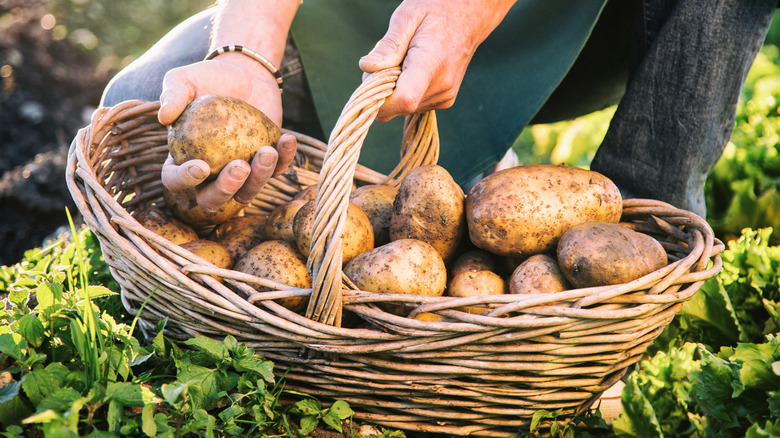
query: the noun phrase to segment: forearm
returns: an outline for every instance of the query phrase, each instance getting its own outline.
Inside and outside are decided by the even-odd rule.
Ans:
[[[299,4],[299,0],[221,0],[218,4],[218,9],[215,15],[211,40],[210,50],[229,45],[242,45],[263,55],[275,65],[279,66],[283,56],[288,33]]]

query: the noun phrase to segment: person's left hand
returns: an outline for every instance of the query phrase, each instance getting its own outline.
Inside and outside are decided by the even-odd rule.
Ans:
[[[477,48],[499,24],[516,0],[404,0],[392,15],[387,32],[370,53],[361,58],[359,66],[367,74],[395,66],[402,66],[402,72],[397,81],[393,94],[388,97],[378,113],[377,120],[383,122],[396,117],[436,109],[448,108],[453,104],[469,63]]]

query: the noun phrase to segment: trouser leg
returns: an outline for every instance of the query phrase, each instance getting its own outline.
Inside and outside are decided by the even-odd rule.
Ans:
[[[643,0],[643,21],[634,70],[604,140],[592,162],[591,168],[608,176],[621,188],[625,196],[658,199],[704,216],[706,212],[703,189],[707,175],[721,154],[733,130],[737,101],[746,75],[764,39],[776,6],[776,0]]]
[[[123,101],[135,99],[154,101],[159,100],[162,89],[162,82],[166,72],[174,68],[186,65],[203,60],[208,51],[213,9],[208,9],[182,22],[145,53],[117,74],[105,88],[100,105],[111,106]],[[299,55],[292,41],[288,40],[280,70],[284,81],[284,91],[282,95],[283,115],[283,127],[321,139],[324,137],[318,121]]]

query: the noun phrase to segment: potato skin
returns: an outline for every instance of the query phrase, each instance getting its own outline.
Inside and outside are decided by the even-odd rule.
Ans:
[[[380,293],[399,293],[438,296],[442,296],[446,288],[447,278],[445,264],[437,250],[431,245],[415,239],[400,239],[357,255],[344,266],[343,273],[362,290]]]
[[[443,167],[433,164],[418,167],[411,171],[401,183],[393,205],[393,212],[390,224],[390,240],[409,239],[417,239],[428,243],[435,247],[446,262],[456,253],[466,229],[463,190]]]
[[[493,255],[486,251],[482,250],[472,250],[458,256],[452,263],[448,271],[450,278],[453,278],[462,272],[491,271],[495,272],[497,267]]]
[[[199,237],[194,229],[180,220],[175,218],[168,213],[164,208],[156,206],[147,206],[133,212],[132,216],[144,227],[177,245],[197,240]]]
[[[176,217],[194,228],[199,232],[224,222],[240,213],[243,209],[244,205],[232,199],[226,203],[218,210],[214,212],[208,212],[199,206],[197,202],[194,188],[187,189],[177,192],[172,192],[166,188],[163,188],[163,198],[167,209]]]
[[[360,187],[350,194],[350,202],[357,206],[368,216],[373,228],[375,240],[375,246],[380,246],[390,242],[390,222],[393,211],[393,203],[398,192],[398,188],[387,185],[375,184],[377,185],[368,185]]]
[[[565,232],[561,238],[557,251],[557,259],[562,272],[569,282],[577,288],[626,283],[664,267],[668,262],[666,252],[659,242],[652,237],[618,224],[601,222],[587,222],[573,227]]]
[[[463,271],[453,277],[447,288],[446,295],[454,297],[470,297],[490,295],[498,295],[506,293],[506,282],[497,274],[488,270],[478,270],[476,271]],[[466,306],[459,309],[468,313],[475,314],[485,313],[490,308],[479,306]]]
[[[275,208],[269,215],[263,227],[263,235],[265,240],[295,240],[293,225],[295,216],[302,206],[309,202],[305,199],[294,199]]]
[[[509,289],[511,294],[544,293],[552,293],[564,291],[572,288],[561,271],[556,258],[547,254],[538,254],[530,257],[518,265],[511,275],[509,282]]]
[[[168,144],[170,153],[177,165],[192,159],[200,159],[209,164],[211,177],[215,177],[226,164],[233,160],[240,159],[250,162],[261,145],[274,145],[282,133],[280,128],[261,111],[240,99],[209,94],[195,99],[187,106],[179,117],[168,129]]]
[[[342,242],[342,264],[346,263],[358,254],[374,248],[374,237],[371,223],[363,211],[353,204],[349,203],[347,211],[347,223],[343,233]],[[312,233],[313,229],[316,204],[316,200],[307,201],[296,213],[293,224],[293,231],[298,249],[305,257],[309,256]]]
[[[256,215],[239,216],[234,217],[219,225],[210,233],[209,239],[221,244],[230,254],[233,260],[237,260],[244,253],[256,245],[263,241],[263,227],[267,219],[266,215]]]
[[[618,222],[622,212],[622,198],[616,185],[606,177],[596,172],[574,167],[547,165],[524,165],[498,171],[477,182],[468,193],[465,204],[470,239],[478,247],[499,255],[524,257],[553,250],[564,231],[576,224],[591,221]]]
[[[234,270],[264,278],[299,288],[308,288],[312,286],[312,280],[306,269],[306,260],[292,241],[270,240],[261,243],[249,250],[235,263]],[[291,297],[278,300],[279,304],[295,312],[300,313],[305,309],[307,302],[306,297]],[[272,290],[260,286],[256,286],[257,291],[265,291]]]
[[[220,268],[229,269],[233,266],[233,258],[226,248],[222,245],[214,241],[206,239],[201,239],[189,242],[179,245],[184,248],[201,258]]]

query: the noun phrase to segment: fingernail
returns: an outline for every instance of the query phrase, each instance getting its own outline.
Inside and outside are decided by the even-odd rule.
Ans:
[[[264,167],[270,167],[274,165],[276,160],[276,159],[273,155],[269,154],[261,154],[259,158],[260,160],[260,165]]]
[[[192,166],[187,169],[187,171],[188,175],[194,179],[200,180],[201,179],[205,178],[207,175],[205,171],[201,168],[197,166]]]
[[[249,172],[244,168],[242,167],[234,167],[230,169],[229,173],[231,177],[232,178],[238,180],[245,179]]]

